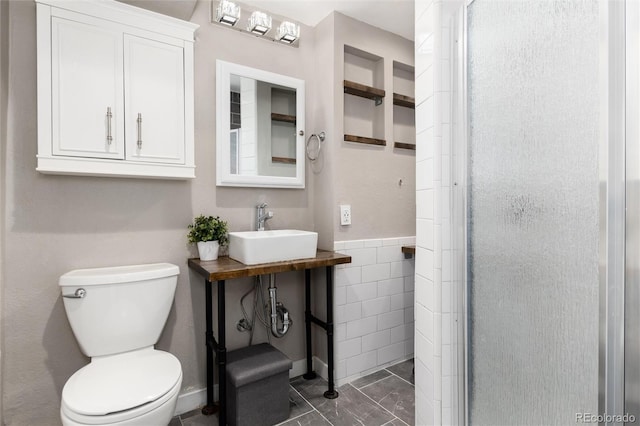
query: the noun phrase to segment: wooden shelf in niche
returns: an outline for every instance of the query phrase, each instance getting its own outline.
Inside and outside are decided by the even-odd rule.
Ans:
[[[394,92],[393,97],[393,104],[399,106],[415,109],[415,98],[395,93]]]
[[[386,92],[384,90],[364,85],[354,82],[348,80],[344,80],[344,93],[345,93],[365,98],[370,99],[375,101],[376,105],[380,105],[382,102],[382,98],[385,97]]]
[[[406,246],[402,246],[401,249],[402,253],[407,254],[415,254],[416,250],[416,246],[414,245],[408,245]]]
[[[276,121],[290,123],[296,124],[296,116],[283,114],[273,113],[271,113],[271,120]]]
[[[345,134],[344,137],[344,141],[351,142],[366,144],[372,145],[385,146],[386,146],[386,142],[385,140],[373,138],[357,136],[353,135]]]
[[[272,162],[275,163],[292,164],[296,164],[296,160],[295,158],[281,157],[272,157]]]
[[[414,144],[398,142],[395,142],[394,144],[394,148],[412,150],[416,151],[416,145]]]

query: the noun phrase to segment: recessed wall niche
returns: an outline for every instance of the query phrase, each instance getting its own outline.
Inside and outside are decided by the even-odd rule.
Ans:
[[[384,110],[383,101],[385,96],[384,85],[384,62],[383,58],[356,48],[345,45],[344,50],[344,141],[353,142],[382,146],[386,145],[384,123]]]
[[[414,67],[409,65],[394,61],[393,64],[393,126],[394,148],[415,150],[415,76]]]

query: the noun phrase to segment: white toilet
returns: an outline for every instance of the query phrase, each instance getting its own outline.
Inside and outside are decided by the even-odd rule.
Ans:
[[[63,425],[135,425],[154,426],[167,425],[173,416],[182,380],[181,363],[172,354],[154,349],[166,322],[174,297],[179,268],[171,263],[154,264],[75,270],[65,274],[59,280],[68,319],[82,351],[91,358],[91,362],[71,376],[64,386],[61,404],[61,417]]]

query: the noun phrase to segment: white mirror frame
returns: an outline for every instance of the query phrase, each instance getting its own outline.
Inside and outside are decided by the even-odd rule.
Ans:
[[[216,69],[216,142],[217,186],[281,188],[305,188],[305,138],[304,134],[305,124],[305,82],[302,80],[228,62],[217,60]],[[257,175],[251,176],[231,174],[230,169],[230,79],[231,75],[235,75],[295,89],[296,95],[296,177],[262,176]]]

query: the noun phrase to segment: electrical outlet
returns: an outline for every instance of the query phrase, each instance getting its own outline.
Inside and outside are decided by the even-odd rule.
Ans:
[[[349,205],[340,205],[340,221],[341,225],[351,225],[351,206]]]

